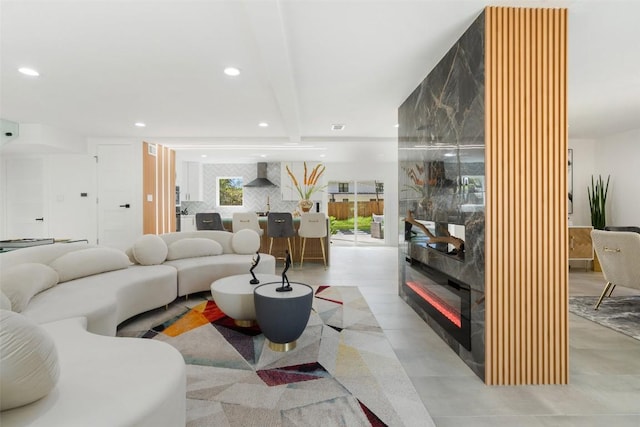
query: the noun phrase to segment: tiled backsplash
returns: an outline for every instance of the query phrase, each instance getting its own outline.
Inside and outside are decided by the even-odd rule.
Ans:
[[[267,200],[270,206],[270,211],[292,212],[297,208],[297,203],[292,201],[283,201],[280,188],[281,184],[281,163],[267,163],[267,178],[278,187],[245,187],[243,192],[244,200],[244,207],[218,207],[216,203],[217,177],[242,177],[245,184],[256,178],[257,172],[256,164],[203,164],[203,201],[182,201],[181,210],[187,209],[189,214],[210,211],[219,212],[222,217],[231,217],[234,212],[249,211],[263,212],[267,210]]]

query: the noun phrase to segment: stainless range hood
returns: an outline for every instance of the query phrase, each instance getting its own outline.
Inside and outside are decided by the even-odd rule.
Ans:
[[[275,187],[277,186],[267,179],[267,163],[261,162],[263,163],[257,163],[257,178],[250,182],[244,185],[244,187]]]

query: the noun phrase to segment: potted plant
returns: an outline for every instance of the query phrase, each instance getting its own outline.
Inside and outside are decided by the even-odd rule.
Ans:
[[[592,175],[591,186],[587,188],[588,192],[588,197],[591,215],[591,220],[592,226],[596,229],[604,230],[606,223],[606,202],[609,184],[610,176],[607,177],[606,186],[600,174],[596,182]]]
[[[592,174],[591,185],[592,186],[587,188],[588,192],[588,198],[591,215],[591,222],[594,229],[604,230],[606,224],[606,202],[609,185],[610,176],[607,177],[606,186],[601,176],[599,175],[597,180],[595,180]],[[594,253],[594,271],[601,271],[600,265],[596,255]]]
[[[304,162],[304,174],[300,183],[298,181],[292,171],[286,165],[286,170],[291,180],[293,185],[300,197],[299,205],[303,212],[308,212],[313,205],[311,198],[314,193],[322,190],[325,186],[320,185],[318,181],[325,170],[325,166],[318,164],[311,169],[311,173],[309,175],[306,162]]]

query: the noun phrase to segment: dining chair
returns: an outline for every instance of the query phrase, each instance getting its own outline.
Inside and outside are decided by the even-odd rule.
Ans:
[[[269,252],[270,255],[272,251],[273,243],[274,238],[287,238],[288,250],[292,257],[294,253],[292,249],[291,240],[296,234],[293,224],[293,218],[291,213],[287,212],[270,212],[267,217],[267,235],[270,239]]]
[[[300,218],[300,226],[298,232],[298,234],[302,240],[302,245],[300,261],[300,268],[303,265],[306,243],[307,238],[316,238],[320,239],[322,258],[325,270],[327,266],[325,248],[325,239],[327,235],[326,217],[324,213],[303,213]],[[321,259],[318,257],[313,258],[307,258],[310,259]]]
[[[257,232],[261,237],[264,233],[264,230],[260,227],[259,222],[258,215],[254,212],[235,212],[232,216],[232,230],[234,233],[242,229],[251,229]]]
[[[196,213],[196,230],[217,230],[226,231],[223,225],[221,217],[219,213],[208,212],[206,213]]]

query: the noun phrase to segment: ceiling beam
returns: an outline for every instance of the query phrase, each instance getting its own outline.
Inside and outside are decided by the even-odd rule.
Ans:
[[[300,117],[298,97],[296,89],[295,78],[290,57],[290,52],[281,4],[279,0],[255,2],[250,0],[243,2],[245,12],[255,40],[269,82],[280,111],[284,126],[291,142],[300,142]]]

